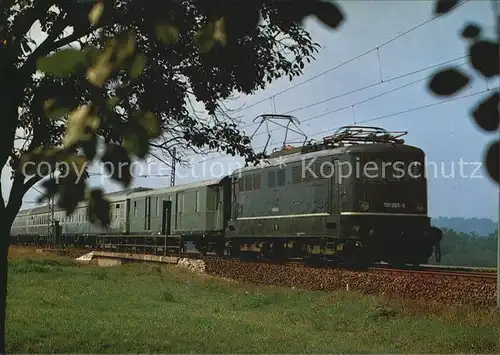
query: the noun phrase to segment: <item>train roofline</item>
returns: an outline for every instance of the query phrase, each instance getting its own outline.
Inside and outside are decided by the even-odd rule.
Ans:
[[[152,190],[151,188],[143,187],[136,187],[123,190],[116,191],[104,194],[103,195],[110,203],[114,203],[126,200],[129,195],[135,192]],[[47,205],[41,205],[43,206],[32,207],[34,208],[21,209],[18,213],[16,217],[27,216],[32,215],[45,214],[49,213],[49,209]],[[78,202],[77,208],[85,207],[89,204],[85,201]],[[54,207],[54,212],[60,212],[65,210],[57,206],[57,203]]]
[[[169,187],[156,189],[143,187],[140,187],[117,191],[105,194],[103,195],[110,203],[114,203],[124,201],[128,198],[136,198],[156,195],[159,194],[168,193],[185,190],[192,189],[199,187],[206,187],[220,184],[220,182],[228,177],[226,174],[224,177],[216,179],[211,179]],[[50,211],[47,205],[20,210],[16,217],[31,215],[46,214]],[[89,204],[85,201],[81,201],[77,206],[77,208],[85,207]],[[53,212],[59,212],[65,210],[56,205]]]
[[[225,179],[229,177],[226,175],[221,178],[214,179],[210,179],[184,184],[182,184],[170,187],[158,188],[152,189],[148,191],[135,192],[129,195],[129,198],[137,198],[157,195],[160,194],[165,194],[180,191],[198,188],[201,187],[206,187],[216,185],[218,185]]]
[[[299,152],[268,159],[261,159],[257,165],[252,165],[234,170],[231,175],[241,174],[242,173],[262,169],[267,167],[280,166],[300,161],[303,159],[307,160],[309,159],[326,157],[332,155],[338,155],[363,152],[370,152],[379,153],[387,151],[390,149],[403,149],[409,153],[410,152],[425,156],[425,152],[420,148],[415,146],[403,144],[399,145],[394,145],[390,143],[376,143],[372,144],[364,144],[332,148],[301,154],[303,153]]]

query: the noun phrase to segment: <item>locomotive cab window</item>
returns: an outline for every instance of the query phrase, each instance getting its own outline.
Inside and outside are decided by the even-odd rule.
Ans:
[[[385,158],[375,157],[365,157],[359,160],[361,164],[357,164],[356,179],[367,182],[379,182],[383,181],[392,182],[415,180],[420,179],[424,177],[422,162],[418,159],[408,159],[408,157],[389,157]]]

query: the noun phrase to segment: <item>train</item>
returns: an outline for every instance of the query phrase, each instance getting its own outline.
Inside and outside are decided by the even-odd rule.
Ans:
[[[110,203],[110,225],[106,227],[89,223],[86,202],[80,203],[74,213],[69,215],[56,206],[52,213],[47,206],[20,210],[11,228],[11,244],[42,244],[52,240],[55,244],[94,247],[98,245],[138,245],[137,239],[142,238],[142,246],[164,247],[164,251],[185,248],[186,243],[191,243],[201,254],[212,253],[220,256],[253,257],[279,260],[300,258],[306,260],[325,260],[330,262],[366,264],[382,262],[395,265],[406,264],[427,264],[434,254],[439,263],[442,231],[431,224],[428,214],[428,194],[425,167],[425,153],[421,148],[406,144],[403,138],[405,131],[390,131],[380,127],[362,126],[345,126],[320,141],[295,146],[285,146],[257,164],[248,164],[220,178],[174,186],[155,188],[132,188],[104,195]]]

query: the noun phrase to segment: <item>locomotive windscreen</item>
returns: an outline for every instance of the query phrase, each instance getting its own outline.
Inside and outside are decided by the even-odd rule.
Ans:
[[[423,157],[419,156],[410,157],[406,156],[396,157],[392,155],[383,156],[379,155],[371,158],[366,156],[356,159],[356,175],[354,187],[354,205],[356,211],[370,213],[390,213],[423,214],[427,213],[427,195],[424,162]]]
[[[424,163],[421,157],[410,158],[406,157],[396,158],[391,156],[386,158],[384,157],[378,156],[372,159],[356,157],[356,179],[366,182],[413,181],[423,180],[425,178]]]

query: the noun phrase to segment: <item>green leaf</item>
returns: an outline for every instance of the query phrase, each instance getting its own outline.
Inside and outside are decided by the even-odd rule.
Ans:
[[[89,21],[92,25],[96,25],[99,21],[103,13],[104,9],[104,3],[102,2],[97,2],[93,7],[90,13],[89,14]]]
[[[76,176],[78,180],[82,179],[82,178],[86,171],[88,166],[89,161],[85,156],[73,154],[67,157],[64,161],[67,164],[61,165],[70,169],[66,173],[66,175],[71,174]]]
[[[37,61],[37,69],[49,74],[60,77],[68,76],[74,73],[78,66],[85,63],[86,57],[84,53],[79,50],[69,49],[61,50],[50,56],[44,57],[40,57]]]
[[[46,112],[47,119],[48,118],[52,120],[58,120],[63,118],[68,113],[70,109],[67,107],[60,107]]]
[[[486,152],[485,156],[486,168],[489,175],[496,183],[500,184],[500,141],[498,140],[489,145]]]
[[[435,13],[436,14],[442,14],[446,13],[450,11],[457,5],[459,1],[457,0],[436,0]]]
[[[140,126],[135,128],[133,132],[128,133],[124,138],[123,147],[131,154],[141,159],[145,158],[149,152],[149,141],[147,131],[142,127]]]
[[[94,114],[91,113],[89,106],[83,105],[78,108],[72,112],[69,118],[63,143],[67,147],[72,146],[88,140],[92,138],[94,132],[99,128],[100,124],[100,118]]]
[[[91,139],[82,143],[82,147],[84,155],[86,156],[89,161],[93,160],[96,154],[97,150],[97,137],[94,135]]]
[[[88,208],[88,216],[90,221],[96,225],[96,221],[105,227],[108,227],[110,223],[110,205],[108,201],[104,198],[102,189],[93,189],[90,193]]]
[[[214,36],[215,32],[215,22],[210,22],[197,32],[194,37],[196,45],[197,45],[201,53],[205,53],[209,51],[213,46],[215,44],[215,40]]]
[[[58,206],[64,209],[68,215],[72,214],[75,210],[79,202],[83,201],[85,196],[85,181],[70,171],[68,175],[59,180],[59,193]]]
[[[89,66],[93,65],[99,58],[101,54],[102,55],[104,51],[103,49],[100,49],[94,46],[90,45],[87,44],[82,50],[85,56],[85,66]]]
[[[120,98],[116,96],[115,96],[106,100],[107,106],[109,110],[113,110],[119,102],[120,100]]]
[[[54,196],[55,196],[58,191],[58,186],[55,179],[50,178],[42,182],[42,185],[44,189],[44,193],[40,195],[38,199],[37,200],[38,204],[43,202],[47,199],[49,199]]]
[[[481,30],[477,25],[473,24],[468,24],[464,29],[462,32],[462,37],[469,39],[473,39],[478,37],[480,35],[481,31]]]
[[[160,24],[156,26],[156,34],[159,40],[165,44],[168,45],[177,42],[179,38],[179,32],[177,28],[171,25],[167,24],[163,23],[165,24]]]
[[[56,99],[49,99],[44,103],[44,107],[45,115],[48,119],[53,120],[57,120],[63,118],[68,113],[70,109],[67,107],[62,106],[58,106],[57,101]]]
[[[103,163],[111,178],[121,183],[124,187],[128,187],[130,184],[132,179],[131,172],[131,160],[127,151],[122,147],[111,143],[106,146],[105,152],[101,158],[101,162]]]
[[[482,128],[483,130],[492,132],[497,130],[500,125],[500,115],[499,111],[500,97],[500,93],[496,92],[482,102],[477,107],[473,112],[474,119],[478,126]]]
[[[337,28],[341,25],[344,20],[344,15],[339,7],[335,3],[318,0],[315,4],[314,9],[314,13],[319,20],[324,24],[333,29]]]
[[[225,45],[227,41],[227,37],[225,31],[225,19],[223,18],[218,19],[220,20],[215,21],[214,25],[213,38],[213,39],[217,41],[223,45]]]
[[[473,44],[470,48],[469,54],[472,66],[487,78],[490,78],[499,74],[500,74],[500,68],[499,64],[500,60],[500,46],[498,42],[494,42],[486,40],[481,40]]]
[[[157,116],[153,113],[148,111],[139,115],[138,119],[138,123],[145,129],[149,138],[156,138],[160,135],[161,131],[161,123]]]
[[[429,84],[430,89],[437,95],[446,96],[452,95],[465,87],[469,83],[470,79],[467,75],[464,74],[460,71],[454,68],[447,68],[436,74],[431,80]]]
[[[131,66],[130,73],[130,74],[132,78],[136,78],[140,76],[144,69],[146,65],[146,58],[142,55],[137,55],[134,59]]]
[[[110,63],[106,62],[99,62],[87,70],[88,82],[97,87],[103,87],[105,82],[106,82],[113,71],[113,67]]]

